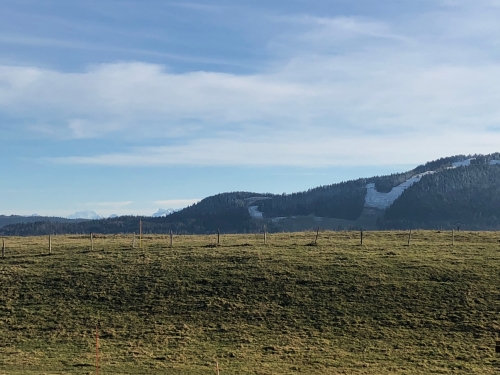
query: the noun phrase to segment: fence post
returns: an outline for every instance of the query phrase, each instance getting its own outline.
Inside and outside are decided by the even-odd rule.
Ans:
[[[139,239],[139,247],[142,248],[142,241],[143,227],[142,220],[140,220],[140,226],[139,230],[140,228]]]
[[[452,229],[452,246],[454,246],[454,229]]]
[[[362,247],[363,243],[363,230],[360,230],[360,244]]]
[[[2,242],[2,258],[5,258],[5,239],[3,239]]]
[[[53,236],[49,235],[49,255],[51,255],[52,251],[52,237]]]
[[[265,224],[264,226],[264,244],[268,243],[267,242],[267,229]]]
[[[94,250],[93,237],[93,233],[90,233],[90,246],[91,244],[90,250],[92,251]]]
[[[411,236],[412,233],[411,228],[408,235],[408,246],[410,246]]]
[[[99,373],[99,338],[98,325],[96,325],[96,375],[100,374]]]
[[[315,242],[314,242],[316,246],[318,239],[319,233],[319,229],[320,229],[318,226],[317,231],[315,239]]]
[[[217,233],[217,244],[219,247],[220,243],[220,231],[218,228]]]
[[[170,247],[173,247],[173,232],[174,231],[170,230]]]

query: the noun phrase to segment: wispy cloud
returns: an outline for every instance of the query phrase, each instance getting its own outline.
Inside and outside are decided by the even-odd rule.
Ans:
[[[187,9],[191,10],[204,11],[211,11],[209,12],[220,11],[228,8],[223,6],[218,5],[206,4],[194,2],[167,2],[168,5]]]
[[[476,153],[491,153],[497,150],[500,139],[500,132],[492,133],[487,136],[473,132],[467,133],[462,131],[452,132],[437,132],[433,134],[417,133],[414,137],[410,136],[365,135],[351,138],[344,137],[313,135],[303,134],[302,139],[298,137],[284,138],[267,138],[263,140],[202,140],[179,146],[137,149],[129,153],[106,154],[91,156],[75,156],[49,159],[51,162],[63,164],[80,164],[127,167],[142,166],[173,166],[180,165],[203,166],[284,166],[317,168],[346,165],[354,166],[359,165],[389,165],[400,164],[402,159],[409,164],[418,164],[423,160],[442,157],[444,148],[451,155],[465,152]]]
[[[274,37],[269,44],[270,52],[276,46],[276,52],[267,68],[255,74],[241,74],[198,71],[178,74],[165,65],[131,62],[94,65],[84,72],[70,73],[32,67],[0,66],[0,111],[46,133],[48,129],[62,138],[140,139],[142,145],[151,141],[156,147],[131,147],[125,152],[75,154],[49,160],[58,163],[134,166],[147,165],[264,165],[319,166],[391,163],[397,158],[398,163],[412,163],[452,153],[493,151],[498,143],[497,134],[490,131],[500,123],[500,88],[495,83],[500,80],[500,63],[491,48],[481,49],[476,41],[491,47],[500,38],[500,27],[494,21],[500,10],[487,2],[473,9],[462,1],[416,15],[413,19],[381,19],[357,16],[318,17],[304,14],[284,17],[279,21],[291,24],[289,31]]]
[[[295,16],[277,17],[275,19],[296,24],[303,26],[306,30],[303,34],[299,36],[299,39],[310,43],[315,42],[325,43],[327,41],[351,40],[354,38],[364,37],[375,38],[385,38],[397,40],[406,40],[403,36],[392,31],[390,25],[386,22],[376,20],[363,17],[344,16],[332,17],[321,17],[305,15]]]
[[[248,66],[237,61],[219,59],[183,54],[177,54],[160,51],[129,47],[122,47],[115,45],[109,45],[96,43],[84,42],[77,40],[69,40],[60,38],[38,37],[30,35],[8,34],[0,34],[0,44],[8,44],[23,45],[41,47],[54,47],[66,49],[99,51],[116,52],[135,56],[139,55],[144,57],[148,56],[161,57],[173,61],[177,61],[189,63],[195,63],[211,65],[233,66],[244,67]]]

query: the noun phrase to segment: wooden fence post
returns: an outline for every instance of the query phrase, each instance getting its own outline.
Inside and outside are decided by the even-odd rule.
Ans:
[[[5,239],[3,239],[2,242],[2,258],[5,258]]]
[[[267,229],[265,224],[264,226],[264,244],[268,243],[267,242]]]
[[[142,220],[140,220],[140,226],[139,230],[140,228],[139,235],[139,247],[142,248],[142,241],[143,227]]]
[[[410,246],[411,236],[412,233],[411,228],[408,235],[408,246]]]
[[[363,230],[360,230],[360,245],[363,245]]]
[[[315,239],[315,242],[314,242],[316,246],[317,244],[319,233],[319,229],[320,229],[318,226],[317,231]]]
[[[90,233],[90,243],[91,247],[90,245],[90,250],[92,251],[94,250],[93,237],[93,233]]]
[[[452,228],[452,246],[454,246],[454,231]]]
[[[52,237],[53,236],[49,235],[49,255],[51,255],[52,251]]]
[[[218,361],[216,361],[216,369],[217,375],[220,375],[220,371]]]
[[[96,324],[96,375],[100,374],[99,373],[99,338],[98,327]]]
[[[170,230],[170,247],[173,247],[173,232],[174,231]]]
[[[217,233],[217,244],[219,247],[220,243],[220,231],[218,228]]]
[[[136,234],[134,231],[133,236],[133,240],[132,247],[135,248],[136,246]]]

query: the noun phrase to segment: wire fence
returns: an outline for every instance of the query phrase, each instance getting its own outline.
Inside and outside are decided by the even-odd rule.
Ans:
[[[318,228],[314,231],[300,232],[266,233],[248,234],[224,234],[219,231],[215,233],[203,235],[150,234],[146,235],[126,234],[105,234],[93,233],[86,235],[58,235],[23,237],[8,236],[0,237],[1,251],[1,258],[16,256],[60,254],[62,252],[91,252],[111,250],[146,250],[191,247],[207,247],[272,246],[287,246],[291,245],[304,246],[363,246],[378,245],[382,243],[398,246],[456,246],[472,244],[500,244],[500,232],[421,230],[411,231],[331,231]]]

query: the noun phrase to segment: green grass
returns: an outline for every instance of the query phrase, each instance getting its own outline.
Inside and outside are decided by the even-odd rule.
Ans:
[[[316,246],[309,246],[316,233],[268,234],[268,244],[264,246],[262,236],[250,235],[222,236],[222,245],[214,248],[215,236],[175,236],[173,248],[168,248],[168,236],[147,236],[141,249],[131,249],[132,236],[105,236],[94,239],[94,252],[89,252],[89,238],[76,236],[54,236],[52,255],[48,256],[48,238],[6,238],[6,259],[0,259],[0,374],[95,374],[95,325],[100,327],[101,374],[215,374],[215,361],[219,362],[222,374],[498,374],[500,362],[494,346],[500,330],[500,234],[459,232],[455,236],[455,246],[451,246],[451,232],[418,231],[413,234],[411,246],[407,246],[407,234],[402,232],[365,232],[363,247],[359,245],[359,232],[322,232]]]

